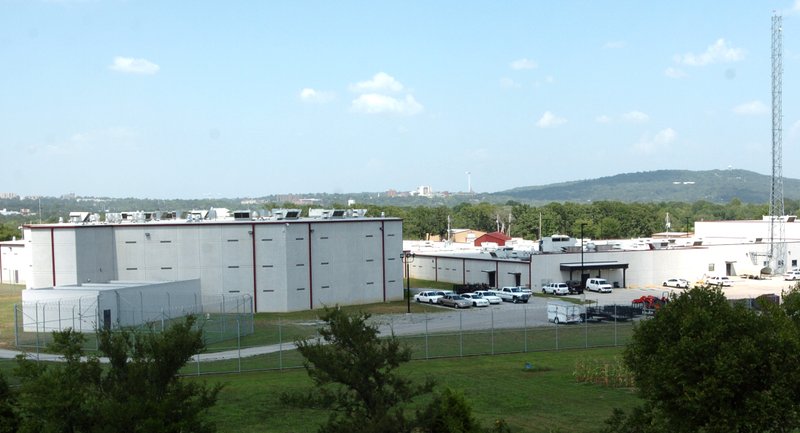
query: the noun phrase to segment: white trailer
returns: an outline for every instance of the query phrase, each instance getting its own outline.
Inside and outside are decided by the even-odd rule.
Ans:
[[[547,307],[548,321],[558,324],[563,323],[578,323],[584,320],[585,311],[583,306],[566,302],[548,302]]]

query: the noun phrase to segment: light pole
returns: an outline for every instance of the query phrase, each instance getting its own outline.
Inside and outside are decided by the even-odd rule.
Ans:
[[[585,222],[581,222],[580,225],[581,247],[581,271],[580,276],[581,286],[583,286],[584,282],[584,231],[584,227],[586,224]]]
[[[406,284],[406,289],[405,293],[407,301],[407,313],[410,313],[410,301],[411,297],[410,286],[410,275],[409,264],[414,261],[415,254],[408,250],[404,250],[402,256],[403,263],[405,264]]]

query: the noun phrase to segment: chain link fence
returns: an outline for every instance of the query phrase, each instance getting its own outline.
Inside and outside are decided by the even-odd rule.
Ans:
[[[149,310],[140,307],[145,303],[137,305],[122,302],[118,311],[118,322],[112,325],[112,329],[144,330],[160,332],[167,328],[175,321],[179,321],[191,313],[197,317],[196,325],[203,330],[204,340],[208,346],[219,342],[240,339],[255,332],[251,297],[244,295],[223,295],[210,302],[185,306],[174,306],[168,305],[157,310]],[[70,328],[85,333],[84,350],[98,350],[98,343],[95,331],[103,321],[102,313],[98,307],[97,297],[87,296],[73,299],[48,302],[31,302],[14,305],[14,343],[17,348],[25,351],[40,353],[52,342],[52,333]]]

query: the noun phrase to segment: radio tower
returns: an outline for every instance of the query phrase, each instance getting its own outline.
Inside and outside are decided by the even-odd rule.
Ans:
[[[784,205],[782,167],[782,17],[775,13],[772,18],[772,168],[770,206],[770,266],[774,274],[784,273],[786,253],[784,220],[785,212]]]

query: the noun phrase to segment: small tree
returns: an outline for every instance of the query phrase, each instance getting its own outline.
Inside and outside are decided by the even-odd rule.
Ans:
[[[195,319],[191,316],[161,333],[104,330],[98,333],[99,351],[110,359],[108,368],[102,367],[97,355],[86,355],[81,349],[85,336],[70,329],[54,333],[53,351],[64,355],[64,363],[42,364],[19,357],[17,373],[21,381],[18,397],[20,432],[196,432],[204,433],[216,431],[214,425],[204,420],[201,415],[215,403],[220,386],[208,387],[202,384],[180,380],[177,374],[191,356],[203,350],[202,331],[193,329]]]
[[[417,420],[414,432],[425,433],[479,433],[484,431],[473,415],[471,407],[466,400],[463,395],[454,391],[449,388],[445,388],[445,390],[434,397],[433,401],[417,414]]]
[[[432,390],[433,382],[429,380],[422,384],[416,384],[395,372],[398,367],[411,359],[410,349],[402,344],[395,336],[380,339],[377,327],[366,323],[370,316],[367,312],[350,315],[339,309],[325,309],[320,318],[327,324],[320,332],[321,338],[315,341],[299,340],[295,343],[299,351],[305,358],[305,366],[309,375],[317,387],[301,400],[334,409],[327,423],[320,428],[320,432],[342,432],[351,433],[370,432],[379,433],[406,432],[410,430],[410,423],[405,417],[402,405]],[[292,400],[291,396],[284,396],[284,400]]]

